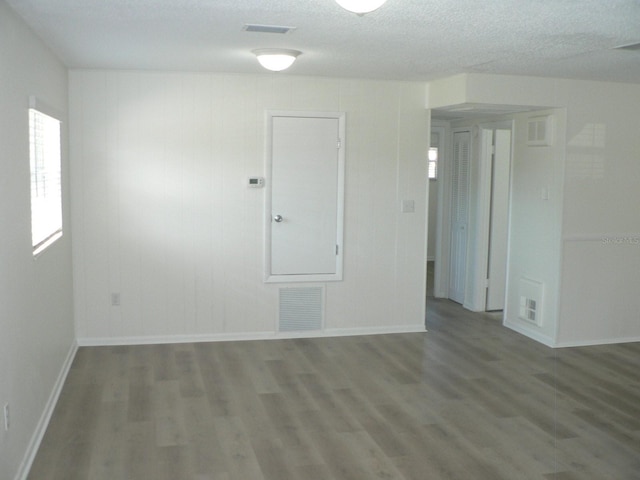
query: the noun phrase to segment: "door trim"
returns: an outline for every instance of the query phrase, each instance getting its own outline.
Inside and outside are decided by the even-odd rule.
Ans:
[[[345,174],[346,116],[345,112],[295,111],[267,110],[265,114],[265,185],[264,238],[264,283],[314,282],[339,281],[343,280],[344,234],[344,202],[345,194],[344,190]],[[272,178],[273,150],[272,146],[273,124],[273,117],[324,118],[338,119],[338,131],[339,137],[337,179],[337,218],[336,241],[337,250],[336,259],[336,274],[325,274],[275,275],[271,273],[271,261],[272,197]]]

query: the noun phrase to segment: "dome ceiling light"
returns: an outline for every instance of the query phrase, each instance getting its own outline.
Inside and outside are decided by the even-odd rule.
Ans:
[[[301,53],[301,52],[297,50],[285,49],[266,48],[262,49],[252,50],[259,62],[265,69],[276,72],[285,70],[290,67]]]
[[[349,11],[357,14],[362,15],[369,13],[381,7],[387,0],[336,0],[337,3],[343,8]]]

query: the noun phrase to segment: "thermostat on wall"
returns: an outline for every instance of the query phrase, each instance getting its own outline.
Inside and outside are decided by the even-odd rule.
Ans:
[[[262,188],[264,185],[264,178],[262,177],[249,177],[248,182],[248,187],[253,188]]]

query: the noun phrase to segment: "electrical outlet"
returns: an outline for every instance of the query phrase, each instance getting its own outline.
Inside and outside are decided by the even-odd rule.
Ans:
[[[6,431],[8,431],[10,426],[10,416],[9,403],[5,404],[3,409],[4,415],[4,427]]]

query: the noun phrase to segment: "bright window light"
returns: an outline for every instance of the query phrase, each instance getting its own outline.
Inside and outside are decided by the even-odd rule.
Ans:
[[[62,213],[60,121],[35,109],[29,109],[31,193],[31,218],[33,254],[36,255],[62,236]]]
[[[438,147],[430,147],[428,153],[428,179],[437,179],[437,175],[438,153]]]

